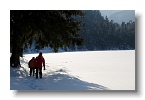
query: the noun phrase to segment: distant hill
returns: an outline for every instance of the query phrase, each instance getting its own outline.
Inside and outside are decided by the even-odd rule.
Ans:
[[[117,23],[121,24],[123,20],[123,22],[128,22],[132,20],[133,21],[135,21],[135,11],[133,10],[124,10],[122,11],[116,12],[109,16],[107,17],[111,20],[112,20]]]

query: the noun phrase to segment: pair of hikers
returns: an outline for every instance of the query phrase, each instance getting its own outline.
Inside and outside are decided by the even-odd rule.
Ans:
[[[36,70],[36,78],[38,78],[38,74],[41,79],[42,77],[42,67],[44,67],[44,71],[45,69],[45,60],[43,56],[42,57],[42,52],[40,52],[38,56],[37,56],[35,60],[35,57],[32,57],[32,58],[29,62],[28,64],[30,69],[30,77],[33,73],[33,77],[35,74],[35,68]],[[44,66],[42,66],[42,65],[43,65]]]

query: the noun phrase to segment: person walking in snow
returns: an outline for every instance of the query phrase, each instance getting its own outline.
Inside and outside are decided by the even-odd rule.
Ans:
[[[30,77],[32,74],[34,78],[35,73],[36,63],[35,57],[31,57],[33,58],[29,61],[28,65],[30,69]]]
[[[42,78],[42,67],[44,67],[44,71],[45,69],[45,60],[43,56],[42,57],[42,52],[40,52],[38,56],[37,58],[36,56],[36,80],[38,78],[38,74],[39,72],[39,77]],[[42,66],[42,65],[43,65],[44,66]]]

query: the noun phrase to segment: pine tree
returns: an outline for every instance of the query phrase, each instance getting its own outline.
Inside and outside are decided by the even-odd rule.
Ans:
[[[74,19],[74,16],[85,16],[83,15],[85,14],[78,10],[11,10],[10,13],[10,46],[11,54],[12,54],[10,59],[11,67],[12,65],[16,67],[20,64],[20,62],[19,57],[22,56],[23,50],[24,49],[32,45],[32,42],[35,41],[36,45],[37,48],[50,47],[54,49],[54,52],[57,52],[59,47],[63,48],[65,47],[69,47],[72,45],[81,45],[83,40],[78,34],[79,29],[80,31],[81,22],[78,21]]]

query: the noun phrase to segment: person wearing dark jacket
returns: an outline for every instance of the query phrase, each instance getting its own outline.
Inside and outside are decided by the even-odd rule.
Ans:
[[[45,60],[43,56],[42,57],[42,52],[40,52],[38,56],[37,58],[36,56],[36,78],[38,78],[38,74],[39,72],[39,77],[42,78],[42,68],[43,66],[45,71]]]
[[[35,73],[36,63],[35,57],[31,57],[33,58],[29,61],[28,65],[30,69],[30,76],[33,75],[33,77]]]

